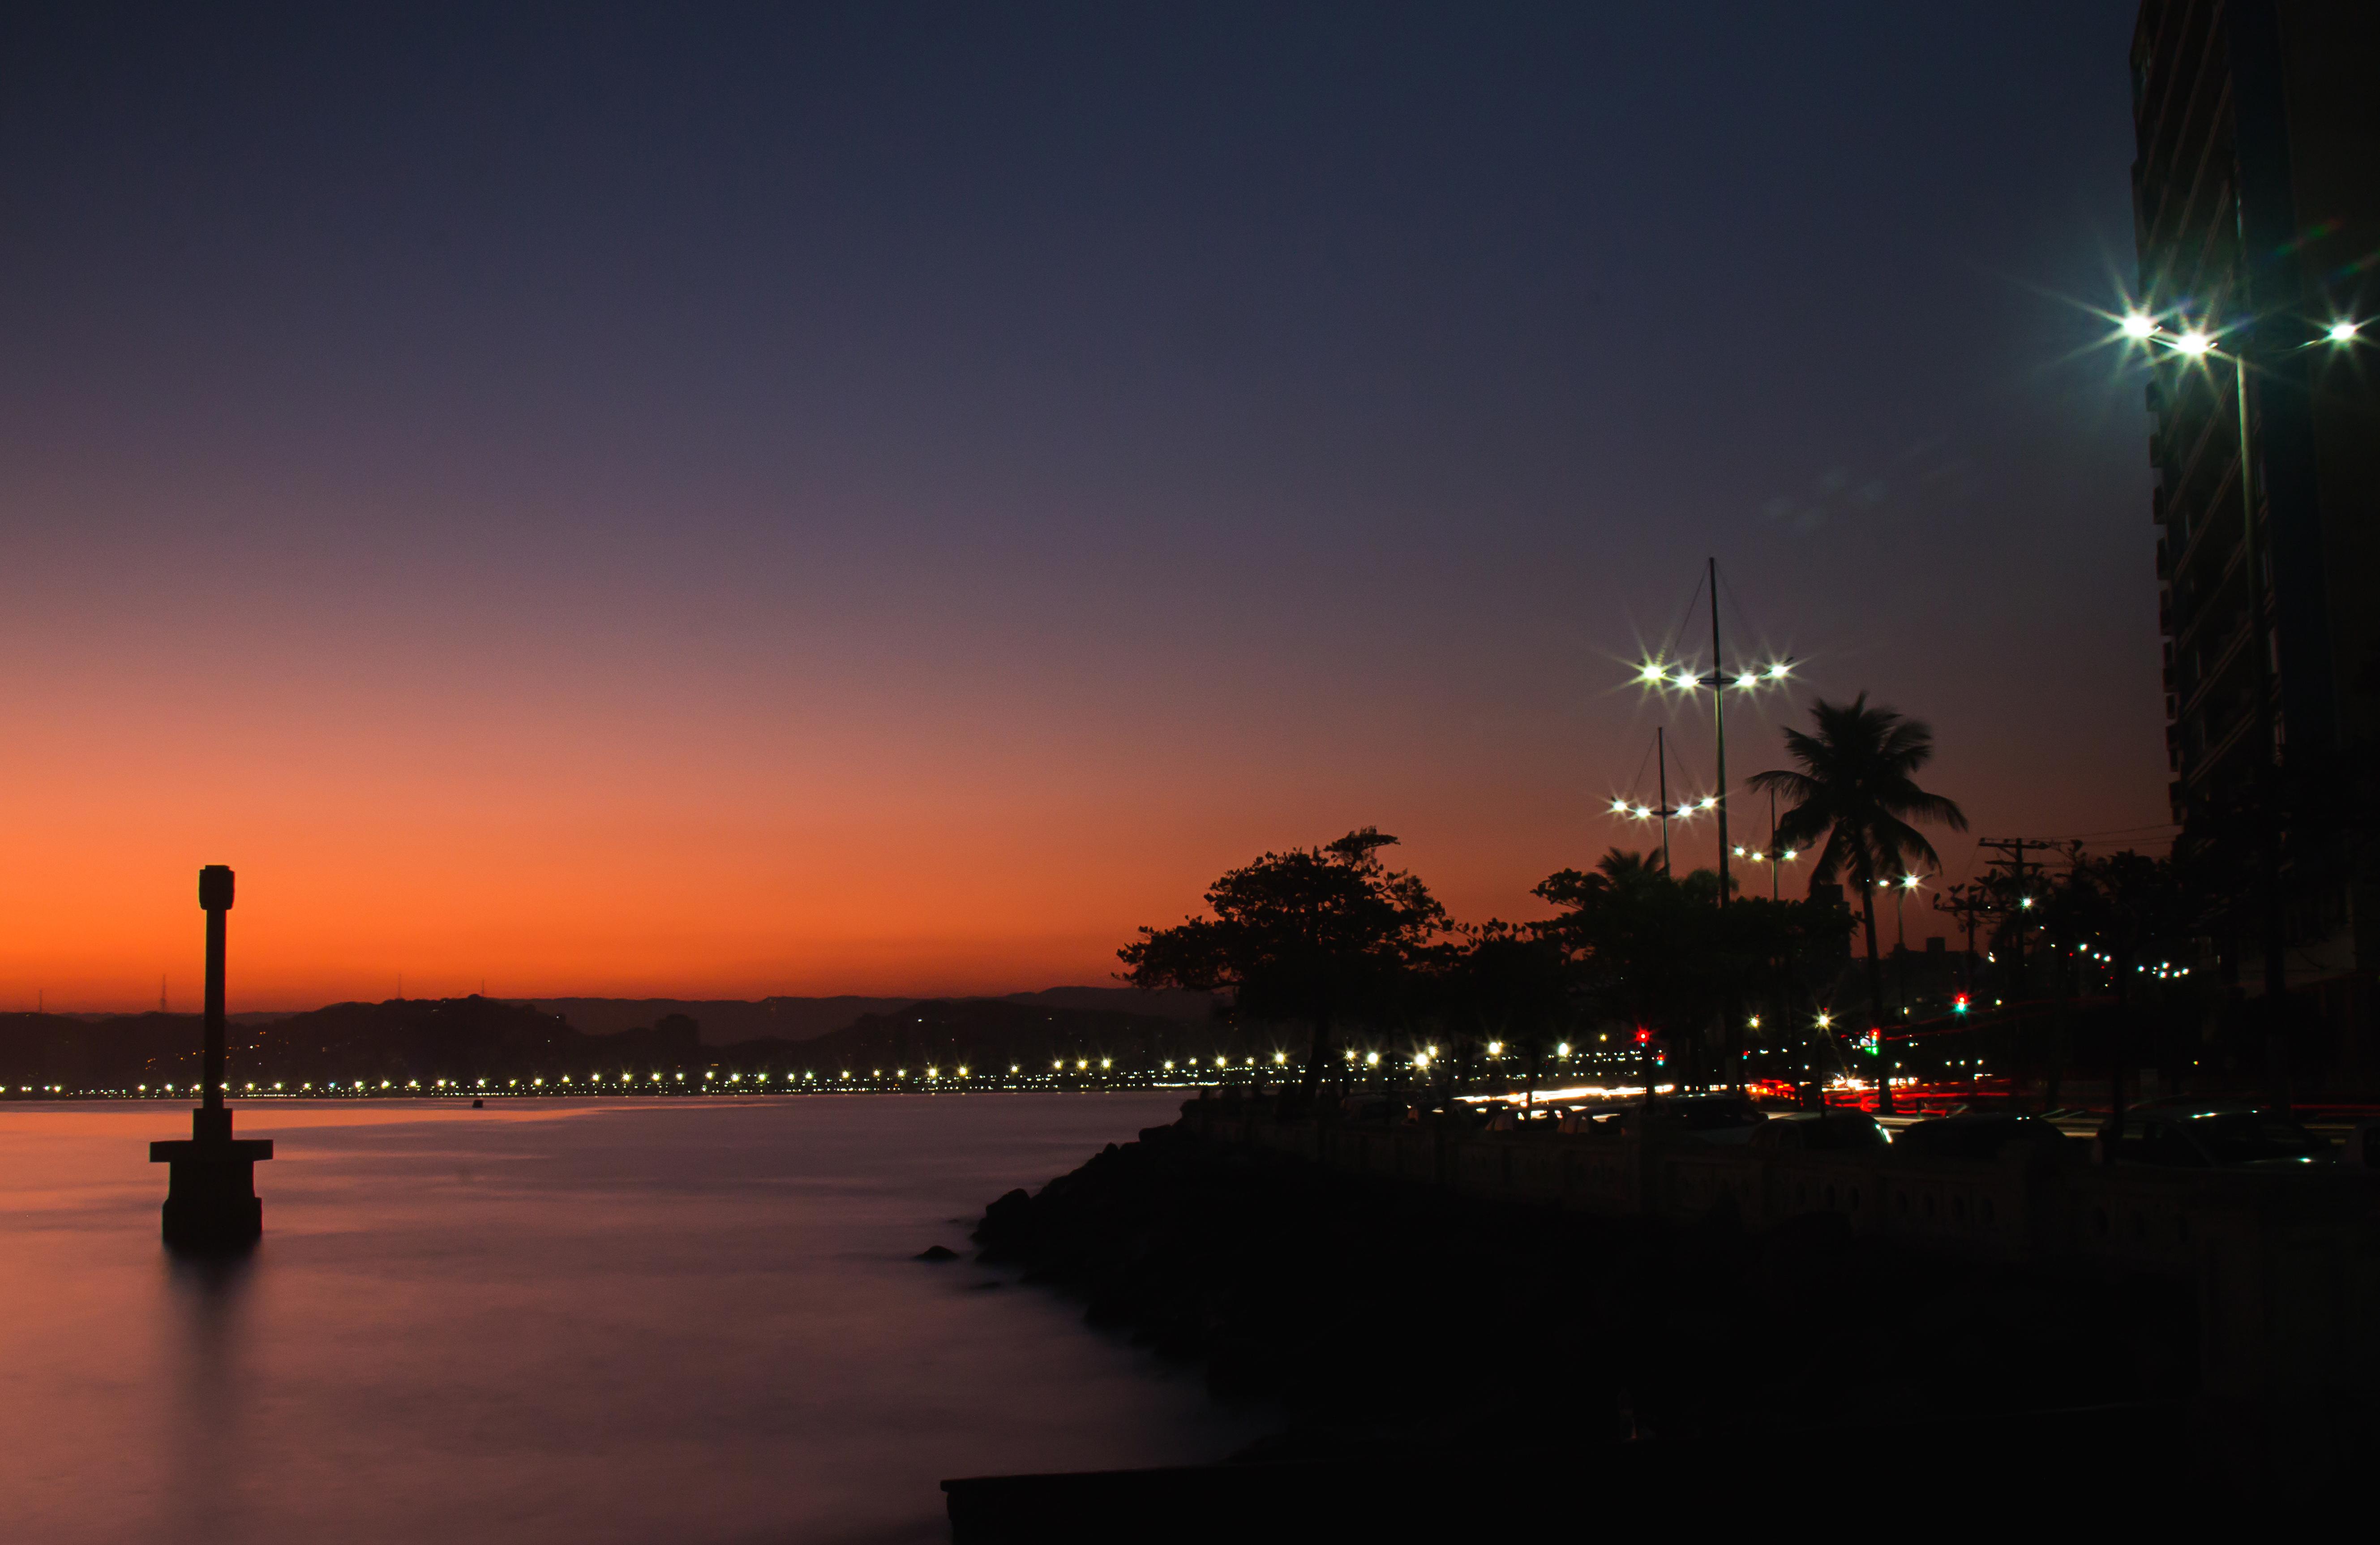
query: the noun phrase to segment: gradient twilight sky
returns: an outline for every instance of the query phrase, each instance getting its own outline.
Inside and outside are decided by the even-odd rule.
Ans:
[[[12,7],[0,25],[0,696],[9,882],[0,893],[0,1008],[197,1001],[197,866],[235,865],[234,1007],[414,994],[996,991],[1104,979],[1135,924],[1175,919],[1229,864],[1377,822],[1461,917],[1534,915],[1529,885],[1640,833],[1609,821],[1665,712],[1624,685],[1640,642],[1669,636],[1715,554],[1740,637],[1806,659],[1804,693],[1873,692],[1937,727],[1933,782],[1996,836],[2155,828],[2166,809],[2144,413],[2095,342],[2130,272],[2128,0],[1960,5],[1572,6]],[[1782,701],[1738,720],[1731,771],[1775,766]],[[1706,785],[1710,736],[1699,712],[1670,722]]]

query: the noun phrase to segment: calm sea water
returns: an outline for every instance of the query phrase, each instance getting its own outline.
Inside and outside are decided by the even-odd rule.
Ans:
[[[323,1541],[898,1541],[947,1539],[938,1480],[970,1474],[1193,1462],[1218,1457],[1257,1434],[1256,1419],[1216,1411],[1195,1381],[1082,1326],[1077,1308],[968,1261],[935,1266],[909,1259],[936,1242],[960,1249],[983,1203],[1012,1186],[1033,1186],[1174,1113],[1176,1094],[820,1097],[787,1101],[511,1104],[480,1112],[431,1104],[240,1106],[239,1135],[274,1137],[279,1157],[258,1169],[268,1234],[243,1265],[208,1270],[174,1262],[157,1239],[165,1170],[145,1162],[148,1139],[188,1134],[186,1106],[0,1107],[0,1533],[13,1540],[318,1545]]]

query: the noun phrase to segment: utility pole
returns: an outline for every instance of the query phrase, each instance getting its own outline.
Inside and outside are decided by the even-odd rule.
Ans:
[[[2001,855],[1992,861],[1993,867],[2007,866],[2012,899],[2009,906],[2014,921],[2015,982],[2020,997],[2025,986],[2025,915],[2033,906],[2034,897],[2026,891],[2027,852],[2050,852],[2061,850],[2059,843],[2020,838],[2016,839],[1979,839],[1977,846]]]
[[[1966,940],[1961,986],[1971,996],[1976,990],[1974,967],[1977,959],[1975,942],[1979,913],[1985,909],[1985,903],[1980,888],[1973,889],[1962,884],[1950,887],[1946,896],[1937,896],[1932,899],[1934,909],[1954,916],[1962,926]]]

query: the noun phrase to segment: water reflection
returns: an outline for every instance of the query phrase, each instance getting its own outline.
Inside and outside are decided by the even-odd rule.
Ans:
[[[245,1301],[257,1254],[253,1247],[235,1251],[189,1254],[164,1250],[171,1333],[173,1415],[165,1429],[171,1448],[164,1493],[173,1516],[158,1522],[197,1545],[230,1539],[243,1513],[238,1495],[246,1481],[237,1463],[242,1411],[247,1396],[240,1356]]]
[[[394,1542],[442,1538],[539,1542],[942,1540],[939,1478],[960,1474],[1190,1462],[1218,1456],[1256,1435],[1257,1423],[1216,1413],[1195,1381],[1083,1328],[1078,1308],[1034,1290],[982,1291],[983,1267],[915,1259],[927,1245],[965,1246],[965,1223],[992,1195],[1043,1179],[1170,1113],[1168,1096],[825,1097],[795,1101],[453,1107],[249,1107],[241,1128],[276,1138],[261,1246],[249,1258],[174,1260],[157,1242],[163,1176],[145,1163],[145,1141],[164,1123],[154,1106],[0,1111],[0,1200],[10,1232],[0,1263],[0,1448],[12,1464],[11,1537],[54,1542]]]

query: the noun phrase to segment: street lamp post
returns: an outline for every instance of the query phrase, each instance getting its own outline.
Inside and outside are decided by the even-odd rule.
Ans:
[[[1665,726],[1657,726],[1657,769],[1664,878],[1672,877],[1670,837],[1670,819],[1675,812],[1671,807],[1667,787]]]
[[[1714,706],[1717,835],[1719,882],[1718,905],[1723,907],[1728,900],[1730,886],[1728,799],[1724,704],[1724,683],[1719,674],[1723,668],[1718,597],[1717,592],[1716,560],[1714,555],[1706,560],[1713,651],[1712,685]]]
[[[1909,1016],[1908,961],[1905,930],[1905,901],[1908,894],[1919,886],[1922,877],[1905,872],[1895,890],[1897,968],[1897,989],[1901,1015],[1906,1019]]]
[[[1730,687],[1749,692],[1764,685],[1782,683],[1794,663],[1790,660],[1774,661],[1758,669],[1740,667],[1730,673],[1725,663],[1714,558],[1706,560],[1713,653],[1710,670],[1699,675],[1682,663],[1674,669],[1658,658],[1643,663],[1636,678],[1641,685],[1688,692],[1706,687],[1713,692],[1716,786],[1712,794],[1685,810],[1708,809],[1717,815],[1718,900],[1724,906],[1730,891],[1730,876],[1724,702]],[[1614,801],[1614,812],[1626,810],[1625,801]],[[1637,806],[1633,812],[1641,820],[1648,812]]]
[[[2234,323],[2240,341],[2228,349],[2219,346],[2222,331],[2202,322],[2174,334],[2151,316],[2135,310],[2121,319],[2123,335],[2144,347],[2161,347],[2202,365],[2212,359],[2228,359],[2231,365],[2237,423],[2239,506],[2241,519],[2240,568],[2247,588],[2253,702],[2260,751],[2256,774],[2256,804],[2262,827],[2258,869],[2264,893],[2261,921],[2264,955],[2266,1083],[2275,1103],[2289,1104],[2285,1006],[2287,999],[2286,911],[2280,894],[2281,863],[2277,775],[2283,747],[2273,693],[2273,634],[2255,516],[2253,423],[2249,395],[2249,371],[2253,335]],[[2351,319],[2334,319],[2322,329],[2318,341],[2343,348],[2361,342],[2360,324]]]

